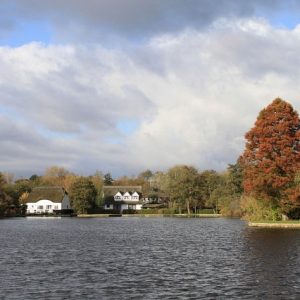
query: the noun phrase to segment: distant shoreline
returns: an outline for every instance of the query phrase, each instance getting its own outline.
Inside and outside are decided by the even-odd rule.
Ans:
[[[271,222],[248,222],[248,225],[251,227],[255,227],[272,228],[296,228],[300,229],[300,221],[273,221],[275,222],[269,221]]]
[[[180,217],[199,218],[216,218],[223,217],[223,215],[219,214],[189,214],[191,215],[185,214],[124,214],[119,216],[126,217]],[[78,214],[77,217],[82,218],[100,218],[113,216],[115,215],[109,214]]]

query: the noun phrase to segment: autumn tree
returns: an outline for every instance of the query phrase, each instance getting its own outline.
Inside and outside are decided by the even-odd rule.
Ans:
[[[43,185],[58,186],[64,186],[64,183],[65,179],[70,172],[64,168],[62,167],[56,166],[52,166],[47,169],[46,170],[44,176],[42,176],[42,183]]]
[[[89,179],[85,177],[79,177],[72,185],[70,188],[69,194],[71,202],[72,208],[78,213],[87,213],[88,210],[94,207],[95,207],[95,203],[97,194],[97,191],[92,181]]]
[[[268,106],[260,112],[253,128],[245,135],[246,141],[246,147],[244,152],[240,159],[244,172],[243,186],[246,194],[250,195],[268,202],[277,207],[281,207],[282,211],[286,211],[287,203],[289,203],[289,210],[299,206],[300,200],[299,195],[295,194],[295,175],[300,169],[300,122],[298,114],[289,103],[277,98]]]

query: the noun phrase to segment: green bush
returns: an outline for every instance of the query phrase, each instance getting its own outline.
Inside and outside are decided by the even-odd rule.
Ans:
[[[267,201],[260,199],[256,199],[252,197],[247,196],[243,196],[241,202],[241,207],[244,219],[250,221],[263,221],[261,220],[277,221],[282,219],[281,214],[280,208],[275,205],[271,201]]]

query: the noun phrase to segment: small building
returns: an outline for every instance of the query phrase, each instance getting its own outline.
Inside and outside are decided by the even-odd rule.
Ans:
[[[104,209],[108,211],[112,211],[114,212],[121,213],[125,210],[141,210],[143,204],[141,200],[141,186],[110,186],[108,187],[104,187]]]
[[[30,193],[28,197],[26,205],[27,205],[27,214],[47,214],[58,213],[64,211],[70,211],[71,209],[70,200],[68,194],[63,187],[35,187]]]

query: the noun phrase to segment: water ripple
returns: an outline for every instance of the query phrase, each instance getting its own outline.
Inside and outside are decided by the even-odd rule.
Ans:
[[[0,220],[0,299],[201,299],[300,299],[300,261],[299,257],[300,243],[300,231],[294,230],[248,228],[242,221],[233,219],[133,218],[81,219],[72,218],[54,219],[18,219]]]

